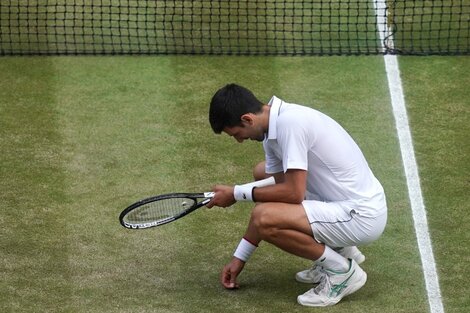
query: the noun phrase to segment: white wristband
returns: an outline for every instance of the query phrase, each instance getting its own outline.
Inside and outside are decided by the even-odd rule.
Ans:
[[[258,187],[263,187],[276,184],[275,183],[275,179],[271,175],[271,177],[261,180],[241,185],[235,185],[234,190],[234,199],[237,201],[253,201],[253,188]]]
[[[252,201],[252,191],[254,187],[253,186],[241,185],[235,185],[234,188],[234,199],[237,201]]]
[[[257,246],[251,243],[243,237],[234,253],[234,257],[235,257],[245,262],[247,262],[247,261],[254,251],[256,250]]]

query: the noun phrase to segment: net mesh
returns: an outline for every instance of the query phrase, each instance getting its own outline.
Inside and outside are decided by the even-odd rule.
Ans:
[[[57,54],[215,54],[262,55],[325,55],[394,53],[407,54],[469,54],[470,49],[469,38],[470,0],[428,1],[393,0],[283,0],[279,1],[271,0],[258,1],[246,0],[186,1],[93,0],[0,0],[0,55]]]

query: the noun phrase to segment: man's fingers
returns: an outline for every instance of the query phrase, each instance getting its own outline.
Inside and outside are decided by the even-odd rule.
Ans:
[[[227,289],[235,289],[236,287],[236,279],[235,275],[232,274],[234,273],[230,273],[230,278]]]
[[[206,205],[207,208],[212,208],[214,205],[214,201],[212,198]]]
[[[236,281],[236,275],[233,275],[235,274],[231,272],[230,268],[226,266],[223,270],[221,280],[222,285],[227,289],[236,289],[240,287]]]
[[[224,287],[227,289],[237,289],[239,288],[239,284],[235,282],[229,282],[228,284],[224,284]]]
[[[227,266],[224,266],[223,270],[221,274],[221,284],[227,289],[230,282],[230,274],[228,270],[227,271]]]

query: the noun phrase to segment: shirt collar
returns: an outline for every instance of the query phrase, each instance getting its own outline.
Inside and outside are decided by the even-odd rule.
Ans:
[[[269,120],[268,133],[267,139],[276,139],[277,137],[277,120],[282,104],[283,101],[275,96],[273,96],[269,102],[268,105],[271,107],[270,110]]]

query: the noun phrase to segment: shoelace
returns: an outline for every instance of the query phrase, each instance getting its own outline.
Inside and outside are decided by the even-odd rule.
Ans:
[[[315,294],[319,295],[321,291],[323,291],[326,287],[330,285],[330,279],[328,274],[321,268],[320,270],[322,271],[324,275],[322,275],[320,279],[320,283],[314,288],[312,290]]]

